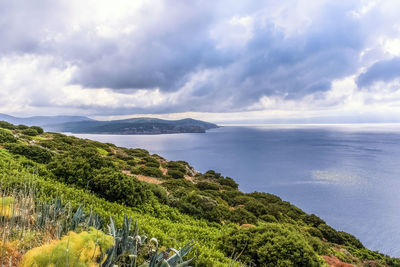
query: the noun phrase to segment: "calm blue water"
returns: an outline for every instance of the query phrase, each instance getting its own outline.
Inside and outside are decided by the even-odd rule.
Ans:
[[[368,127],[350,126],[265,126],[263,127],[224,127],[208,131],[206,134],[184,134],[133,136],[103,135],[75,135],[80,137],[113,143],[119,146],[144,148],[171,160],[185,160],[201,172],[213,169],[235,179],[240,185],[240,189],[246,192],[263,191],[275,194],[299,207],[309,213],[315,213],[335,228],[354,234],[369,248],[394,256],[400,256],[400,126],[374,126]]]

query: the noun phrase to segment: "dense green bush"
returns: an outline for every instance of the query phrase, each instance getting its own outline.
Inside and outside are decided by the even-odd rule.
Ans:
[[[140,205],[144,203],[149,199],[152,194],[148,186],[131,177],[128,176],[120,172],[116,172],[114,169],[108,168],[103,168],[96,172],[96,173],[91,184],[90,185],[90,189],[98,195],[110,201],[112,201],[125,204],[132,207]]]
[[[33,128],[29,128],[22,130],[21,133],[29,136],[35,136],[39,134],[37,130]]]
[[[5,121],[0,121],[0,128],[8,129],[12,130],[17,129],[15,128],[17,127],[12,124]]]
[[[43,134],[44,132],[43,128],[36,126],[31,126],[30,128],[35,130],[39,133],[37,134]]]
[[[174,169],[168,169],[167,174],[168,175],[173,178],[175,179],[179,179],[184,178],[184,173],[181,172],[181,171]]]
[[[186,169],[185,165],[181,162],[177,161],[169,161],[166,166],[169,170],[174,170],[182,172],[180,173],[186,174]]]
[[[273,267],[278,266],[321,266],[323,261],[318,256],[311,246],[307,242],[306,238],[294,228],[279,224],[270,223],[266,226],[254,228],[243,228],[231,231],[230,233],[222,237],[220,245],[223,250],[227,253],[239,252],[243,251],[240,257],[241,262],[248,264],[254,264],[257,266],[269,266]]]
[[[48,163],[51,161],[52,157],[52,153],[48,150],[44,148],[37,146],[26,145],[20,144],[15,144],[9,143],[4,146],[11,152],[11,153],[21,155],[26,157],[27,158],[39,163]]]
[[[241,207],[239,207],[230,212],[230,215],[229,220],[232,222],[240,224],[255,224],[257,223],[257,219],[252,213]]]
[[[203,218],[213,222],[220,222],[224,220],[229,217],[230,212],[228,207],[219,204],[216,200],[211,197],[204,194],[200,194],[196,192],[192,192],[187,195],[182,197],[175,205],[184,213],[189,214],[197,218]]]
[[[19,125],[17,125],[16,128],[20,130],[24,130],[29,128],[29,126],[21,124]]]
[[[151,162],[147,162],[145,165],[148,167],[159,168],[160,166],[160,164],[159,163]]]
[[[207,182],[198,182],[196,185],[196,187],[200,190],[219,190],[219,186],[216,184],[211,183]]]
[[[158,201],[163,204],[167,204],[169,201],[167,191],[162,187],[158,185],[154,184],[149,184],[147,185],[149,189],[154,194],[152,195],[156,196]]]
[[[222,178],[217,181],[222,185],[228,186],[234,189],[238,189],[238,185],[232,178],[228,177],[224,178]]]
[[[324,221],[314,214],[310,214],[309,216],[308,214],[304,216],[303,221],[309,225],[312,226],[317,227],[322,224],[325,224],[325,221]]]
[[[218,179],[223,178],[220,173],[218,173],[213,170],[210,170],[208,171],[203,175],[205,179]]]
[[[143,158],[139,161],[139,164],[144,164],[149,167],[159,168],[160,167],[160,163],[154,158],[150,156],[147,156]]]
[[[158,178],[162,178],[163,176],[163,175],[162,171],[158,168],[145,166],[141,166],[134,172],[137,174],[141,174],[147,176],[155,177]]]
[[[0,143],[13,143],[17,142],[17,138],[15,138],[13,134],[10,131],[6,130],[0,128]]]
[[[146,157],[150,155],[148,151],[143,149],[135,148],[137,149],[124,149],[125,152],[130,155],[134,157],[137,157],[142,158]]]

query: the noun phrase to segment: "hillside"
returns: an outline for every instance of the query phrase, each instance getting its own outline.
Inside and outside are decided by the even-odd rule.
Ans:
[[[190,119],[174,120],[165,120],[153,118],[136,118],[132,119],[107,121],[70,122],[59,124],[47,125],[46,129],[50,131],[62,132],[81,133],[104,134],[160,134],[183,133],[204,133],[207,129],[217,128],[218,126],[214,124],[197,120]]]
[[[183,133],[203,133],[207,130],[219,127],[215,124],[189,118],[178,120],[165,120],[154,118],[136,118],[121,120],[99,121],[80,116],[36,116],[24,118],[15,117],[4,114],[0,114],[0,121],[5,121],[14,124],[21,124],[31,126],[39,126],[43,128],[47,131],[60,132],[81,133],[104,134],[160,134]]]
[[[347,233],[335,230],[318,217],[307,213],[274,195],[260,192],[242,193],[235,181],[211,170],[200,174],[185,161],[169,161],[158,155],[150,155],[148,151],[141,149],[130,149],[55,133],[45,133],[38,127],[16,126],[0,121],[0,151],[1,205],[0,220],[2,239],[0,250],[3,264],[11,262],[16,265],[27,262],[31,264],[39,250],[50,250],[52,246],[68,248],[69,240],[79,236],[90,236],[84,240],[93,240],[94,247],[89,251],[97,257],[79,259],[86,262],[97,260],[107,267],[107,259],[118,254],[113,264],[119,266],[131,266],[127,259],[143,262],[152,260],[156,254],[169,260],[174,257],[172,247],[183,247],[182,257],[189,251],[186,260],[192,259],[191,265],[200,266],[312,266],[400,266],[400,260],[366,249],[357,238]],[[157,249],[166,250],[166,254],[153,253],[152,245],[146,243],[140,251],[123,250],[122,240],[129,240],[128,236],[157,237]],[[25,211],[30,220],[22,220],[23,216],[13,217],[7,210]],[[109,242],[101,243],[93,236],[102,236],[102,240],[113,238],[114,242],[122,242],[118,249]],[[129,218],[137,222],[139,227],[127,227]],[[16,203],[13,209],[7,208],[12,200]],[[190,244],[191,240],[196,240],[193,249]],[[46,226],[38,226],[41,220]],[[48,220],[42,220],[47,213]],[[88,263],[81,266],[93,266]],[[32,205],[37,208],[29,209]]]
[[[95,121],[87,117],[81,116],[35,116],[20,118],[22,117],[16,117],[4,114],[0,114],[0,121],[5,121],[14,124],[18,125],[21,124],[31,126],[39,126],[44,127],[48,125],[55,124],[61,124],[69,122],[80,122]]]

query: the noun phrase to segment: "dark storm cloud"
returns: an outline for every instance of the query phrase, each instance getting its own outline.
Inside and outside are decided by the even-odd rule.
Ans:
[[[357,83],[359,87],[366,87],[373,84],[375,82],[379,81],[388,82],[393,80],[396,78],[400,78],[400,57],[396,57],[388,60],[384,60],[377,62],[368,68],[366,72],[362,73],[357,79]]]
[[[133,92],[137,89],[153,90],[157,87],[162,93],[186,90],[174,104],[165,103],[147,108],[120,108],[102,112],[144,112],[160,113],[194,111],[224,112],[245,110],[264,96],[277,96],[289,99],[297,99],[316,92],[323,92],[330,89],[332,81],[353,74],[359,66],[359,54],[364,49],[367,38],[360,21],[350,14],[357,6],[352,1],[324,5],[311,14],[310,23],[297,32],[288,33],[268,16],[269,6],[273,6],[275,1],[253,4],[243,2],[234,4],[230,1],[216,1],[206,4],[202,1],[165,1],[160,12],[153,12],[152,8],[157,2],[145,5],[138,30],[114,37],[98,35],[96,23],[79,25],[77,29],[71,30],[76,22],[69,19],[74,16],[74,10],[58,1],[28,1],[16,0],[0,2],[0,53],[4,55],[12,53],[49,55],[57,59],[58,64],[72,64],[78,69],[70,82],[89,88],[109,88],[117,92]],[[249,28],[253,34],[243,44],[237,45],[233,41],[225,46],[219,46],[219,38],[229,34],[229,30],[219,32],[215,37],[210,34],[220,23],[247,16],[253,21]],[[375,80],[388,80],[393,78],[400,65],[399,61],[376,63],[358,79],[359,85],[363,86]],[[197,80],[186,89],[182,89],[197,73],[209,72],[207,79]],[[291,16],[303,15],[292,11]],[[284,7],[290,10],[290,3]]]

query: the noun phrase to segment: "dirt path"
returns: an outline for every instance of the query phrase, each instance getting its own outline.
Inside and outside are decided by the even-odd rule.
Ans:
[[[138,175],[132,174],[130,171],[124,170],[122,172],[127,175],[129,176],[133,176],[137,178],[138,180],[149,183],[154,184],[162,184],[163,182],[162,180],[152,177],[142,175]]]

